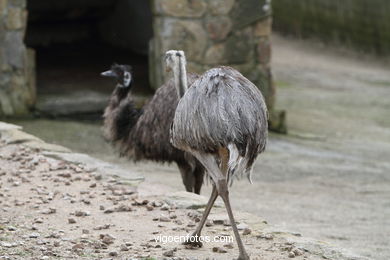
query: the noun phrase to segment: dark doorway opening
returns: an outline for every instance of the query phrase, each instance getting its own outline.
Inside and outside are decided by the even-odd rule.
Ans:
[[[152,35],[152,17],[150,11],[149,1],[115,0],[85,0],[81,1],[75,0],[60,1],[44,0],[29,0],[27,8],[29,13],[28,23],[25,41],[26,45],[36,51],[36,69],[37,77],[38,109],[43,107],[38,104],[42,98],[53,97],[57,99],[62,96],[72,95],[72,100],[77,99],[77,93],[81,93],[81,99],[89,93],[94,93],[102,99],[101,108],[95,104],[93,110],[102,110],[105,104],[105,100],[116,84],[111,80],[100,77],[100,72],[107,70],[113,62],[128,64],[133,67],[134,91],[136,95],[148,95],[152,93],[148,78],[148,42]],[[72,105],[71,101],[65,104]],[[53,110],[49,105],[48,110]],[[72,111],[77,111],[73,107]]]

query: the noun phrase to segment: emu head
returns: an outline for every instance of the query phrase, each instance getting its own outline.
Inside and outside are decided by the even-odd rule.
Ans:
[[[167,71],[171,71],[175,72],[179,70],[179,67],[181,64],[185,66],[186,64],[186,60],[185,56],[184,51],[178,50],[170,50],[165,53],[165,59],[166,67]]]
[[[107,71],[101,73],[102,76],[115,78],[117,82],[117,85],[120,87],[126,88],[131,86],[132,79],[131,70],[131,66],[127,65],[122,65],[116,64],[114,63],[111,67],[111,69]]]

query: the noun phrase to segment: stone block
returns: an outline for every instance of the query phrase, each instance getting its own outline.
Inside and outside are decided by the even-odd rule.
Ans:
[[[206,20],[205,22],[205,26],[209,36],[209,38],[215,41],[220,41],[225,39],[230,32],[232,27],[232,23],[230,18],[226,16],[218,16],[216,17],[212,17]]]
[[[233,29],[237,30],[245,27],[252,24],[257,21],[269,16],[271,12],[269,0],[247,0],[245,1],[237,1],[233,8],[231,13],[229,14],[232,18],[233,24]]]
[[[262,37],[258,42],[256,49],[256,51],[257,61],[261,64],[269,64],[271,59],[271,45],[270,41],[268,37]]]
[[[10,31],[6,33],[4,45],[6,63],[19,69],[22,69],[24,66],[24,58],[25,50],[23,40],[23,33],[19,31]]]
[[[225,53],[228,64],[238,64],[245,63],[250,60],[253,55],[254,50],[253,45],[253,39],[252,28],[248,27],[243,30],[239,30],[235,31],[232,35],[227,38],[226,43]]]
[[[235,0],[211,0],[213,1],[209,1],[209,10],[211,14],[216,15],[227,15],[231,10],[235,2]]]
[[[227,59],[225,54],[226,52],[226,48],[225,44],[221,43],[217,44],[216,44],[209,47],[206,52],[203,61],[206,64],[211,65],[215,64],[214,65],[222,64],[227,62]]]
[[[26,25],[27,16],[27,12],[24,10],[20,8],[14,7],[9,7],[8,9],[8,13],[7,17],[6,24],[7,29],[12,30],[16,30],[24,28]]]
[[[192,18],[201,17],[205,12],[207,8],[207,4],[206,4],[205,0],[190,0],[192,1],[184,0],[155,0],[153,4],[155,8],[153,8],[155,13],[161,15],[166,15],[176,17],[188,17]]]
[[[6,11],[6,8],[8,4],[8,1],[6,0],[0,0],[0,18],[5,15]]]
[[[187,59],[191,61],[201,61],[204,52],[206,48],[207,42],[207,35],[202,26],[200,21],[181,20],[175,19],[168,19],[163,19],[160,29],[158,28],[161,36],[159,40],[161,43],[160,49],[155,51],[162,54],[166,51],[172,49],[181,49],[185,51]]]
[[[270,15],[269,17],[268,17],[257,22],[256,23],[254,27],[254,36],[258,37],[269,36],[271,35],[272,29],[272,19]]]
[[[11,6],[18,7],[22,7],[22,8],[26,7],[26,0],[8,0]]]

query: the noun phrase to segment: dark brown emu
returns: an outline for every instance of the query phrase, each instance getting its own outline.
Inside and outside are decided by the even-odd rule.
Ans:
[[[103,129],[105,138],[108,140],[118,149],[121,156],[126,156],[136,161],[145,160],[150,160],[158,162],[176,162],[180,171],[184,185],[187,191],[199,194],[202,186],[204,173],[204,167],[190,154],[177,149],[170,144],[169,139],[169,129],[173,119],[178,102],[178,98],[175,86],[175,79],[170,79],[156,91],[151,100],[141,110],[135,107],[134,101],[131,91],[133,81],[130,69],[131,66],[114,64],[109,71],[104,72],[100,75],[116,78],[117,83],[104,114],[104,124]],[[198,75],[189,73],[186,78],[191,85],[198,77]]]

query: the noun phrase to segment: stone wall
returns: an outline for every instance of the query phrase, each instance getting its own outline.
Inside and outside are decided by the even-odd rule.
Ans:
[[[150,45],[150,67],[151,85],[155,88],[159,87],[169,75],[165,72],[165,65],[162,58],[168,49],[181,49],[185,51],[188,62],[188,71],[201,73],[210,68],[220,65],[228,65],[236,68],[258,86],[264,94],[270,111],[273,107],[275,90],[273,85],[270,65],[271,47],[270,41],[271,25],[271,9],[269,0],[248,0],[244,1],[234,0],[153,0],[152,4],[154,37]]]
[[[287,33],[293,34],[300,37],[316,37],[326,42],[339,43],[366,51],[390,55],[390,1],[386,0],[301,0],[274,0],[272,3],[275,29]]]
[[[23,41],[25,33],[27,19],[26,0],[0,0],[0,116],[17,115],[26,114],[35,102],[35,56],[34,51],[26,48]]]

